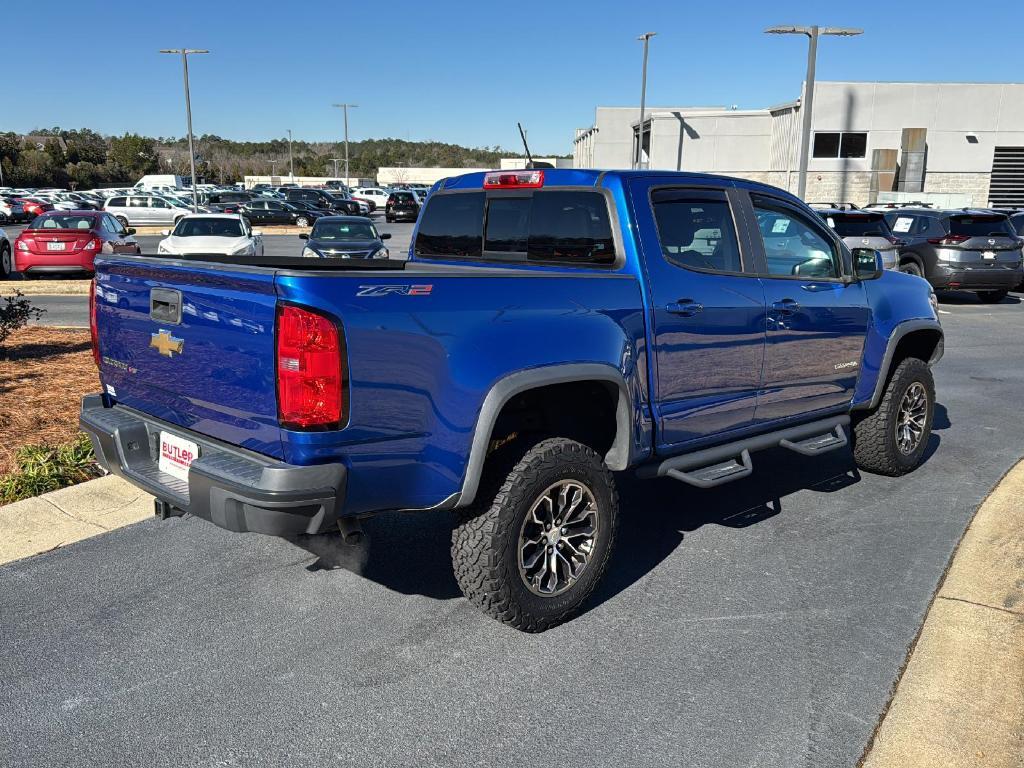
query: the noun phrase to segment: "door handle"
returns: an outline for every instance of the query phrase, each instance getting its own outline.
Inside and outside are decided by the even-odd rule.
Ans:
[[[695,302],[690,299],[682,299],[678,301],[670,303],[666,306],[666,310],[670,313],[686,317],[691,317],[703,311],[703,306],[699,303]]]
[[[773,310],[778,313],[784,315],[790,315],[795,313],[800,307],[799,303],[792,299],[788,298],[775,302],[771,305]]]

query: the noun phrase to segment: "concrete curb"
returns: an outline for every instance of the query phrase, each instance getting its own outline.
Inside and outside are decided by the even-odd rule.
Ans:
[[[91,280],[81,279],[79,280],[51,280],[31,281],[27,280],[7,281],[0,283],[0,298],[13,295],[15,291],[19,291],[26,296],[40,296],[44,295],[63,296],[79,295],[88,296]]]
[[[1024,767],[1024,510],[1024,462],[1020,463],[1003,478],[978,510],[957,549],[930,608],[887,711],[861,763],[866,768],[951,768],[983,766],[994,768]]]
[[[117,477],[111,475],[0,507],[0,564],[39,554],[149,518],[153,515],[152,497]]]

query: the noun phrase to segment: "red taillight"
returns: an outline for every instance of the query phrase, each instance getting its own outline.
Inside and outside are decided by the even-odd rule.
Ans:
[[[331,320],[318,314],[290,305],[280,305],[277,314],[276,344],[277,380],[279,420],[284,427],[302,429],[340,427],[343,413],[343,353],[339,330]]]
[[[967,235],[955,234],[951,234],[940,238],[932,238],[928,239],[929,244],[944,246],[960,244],[971,238]]]
[[[514,188],[542,188],[544,181],[544,172],[540,170],[527,170],[511,172],[489,172],[484,176],[483,189]]]
[[[92,352],[95,364],[100,367],[100,355],[98,345],[98,338],[96,308],[96,282],[95,278],[90,282],[89,305],[90,331],[91,337]]]
[[[102,241],[98,238],[92,238],[84,245],[84,250],[93,250],[98,251],[102,249]]]

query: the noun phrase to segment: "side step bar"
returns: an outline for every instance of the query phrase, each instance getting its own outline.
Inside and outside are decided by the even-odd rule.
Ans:
[[[749,452],[776,447],[783,447],[806,456],[815,456],[846,446],[848,441],[843,427],[849,424],[850,416],[842,415],[755,436],[667,459],[657,464],[649,464],[639,468],[637,474],[642,478],[669,477],[700,488],[710,488],[748,476],[754,471]]]

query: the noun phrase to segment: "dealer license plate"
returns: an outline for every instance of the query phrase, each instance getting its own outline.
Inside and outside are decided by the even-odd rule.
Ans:
[[[992,251],[983,251],[982,254],[983,259],[992,260],[996,258],[996,253]]]
[[[167,432],[160,431],[160,454],[158,464],[159,470],[187,483],[190,465],[199,455],[199,447],[196,443]]]
[[[65,251],[65,243],[61,242],[48,242],[47,245],[47,250],[52,251]]]

